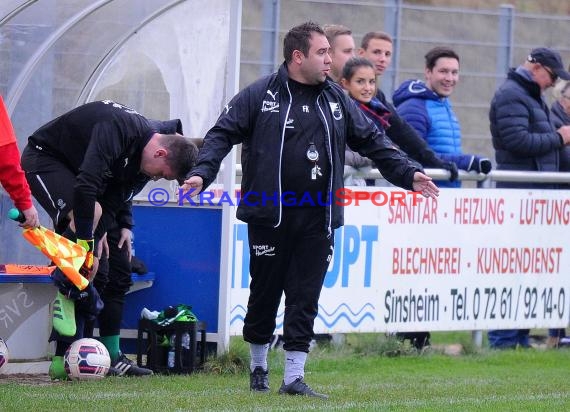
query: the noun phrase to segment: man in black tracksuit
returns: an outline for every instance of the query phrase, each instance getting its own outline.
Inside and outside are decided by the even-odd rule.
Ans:
[[[54,306],[54,315],[65,318],[64,307],[66,296],[75,298],[75,324],[70,320],[71,328],[54,328],[51,338],[57,342],[55,355],[50,368],[52,378],[66,379],[63,367],[63,355],[69,344],[83,336],[85,322],[91,322],[97,315],[101,340],[108,348],[115,374],[139,375],[150,374],[150,370],[139,368],[120,352],[119,336],[125,295],[131,285],[130,259],[132,228],[131,199],[151,179],[182,179],[188,172],[196,159],[197,147],[182,135],[181,120],[159,121],[147,119],[131,108],[106,100],[86,104],[70,111],[41,127],[31,135],[22,155],[22,164],[33,195],[52,218],[56,231],[84,246],[89,254],[80,272],[91,281],[86,298],[55,271],[53,278],[63,295],[56,298],[58,304]],[[108,265],[101,265],[103,270],[97,272],[98,265],[96,240],[107,239],[110,253]],[[91,276],[98,273],[94,282]]]
[[[242,198],[236,216],[248,224],[251,283],[247,314],[244,320],[243,337],[250,345],[251,360],[250,390],[265,392],[269,390],[267,363],[267,350],[276,325],[275,319],[282,294],[285,293],[284,336],[285,364],[284,379],[278,393],[326,397],[313,391],[304,381],[304,367],[318,307],[318,300],[333,248],[333,230],[343,224],[343,208],[335,199],[335,192],[343,188],[344,151],[346,144],[363,155],[371,158],[386,178],[396,185],[422,192],[426,196],[437,196],[438,188],[402,155],[393,146],[362,114],[338,86],[328,78],[330,67],[329,44],[323,31],[318,25],[308,22],[289,30],[284,40],[285,62],[277,72],[259,80],[243,90],[230,101],[214,126],[206,135],[197,162],[182,188],[201,191],[215,179],[221,162],[235,144],[242,144]]]

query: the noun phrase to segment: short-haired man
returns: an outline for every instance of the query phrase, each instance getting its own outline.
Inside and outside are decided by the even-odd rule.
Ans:
[[[560,150],[570,143],[570,126],[566,125],[555,129],[551,122],[550,111],[543,97],[543,93],[555,84],[558,78],[570,81],[570,74],[565,70],[559,53],[554,50],[542,47],[532,50],[525,61],[516,68],[510,70],[505,81],[497,90],[492,100],[489,114],[490,128],[498,170],[544,171],[555,172],[560,171]],[[511,330],[492,330],[488,332],[489,343],[492,348],[513,348],[517,346],[528,347],[529,329],[513,329]],[[522,188],[555,189],[559,186],[555,184],[497,182],[496,186],[502,188]],[[564,330],[550,329],[549,336],[554,337]]]
[[[393,41],[391,36],[387,33],[380,31],[373,31],[371,32],[367,32],[363,37],[361,41],[361,45],[357,52],[359,56],[364,57],[371,61],[373,63],[377,76],[382,76],[389,66],[390,66],[393,53]]]
[[[441,159],[429,146],[426,142],[405,119],[400,116],[394,107],[387,99],[380,87],[377,87],[375,99],[390,113],[386,119],[389,125],[386,129],[386,133],[391,140],[395,143],[409,156],[420,163],[423,167],[432,168],[438,168],[448,170],[450,174],[450,180],[453,181],[457,178],[457,166],[452,162]],[[358,50],[358,55],[367,59],[372,62],[377,78],[377,85],[380,84],[378,80],[390,66],[393,53],[393,42],[391,36],[387,33],[380,31],[373,31],[365,34],[361,42],[361,46]]]
[[[450,48],[439,46],[429,50],[425,57],[425,82],[420,80],[408,80],[402,83],[393,96],[393,100],[400,115],[426,140],[428,144],[442,159],[454,162],[460,170],[473,171],[488,174],[492,167],[491,161],[485,157],[469,154],[463,154],[461,146],[461,130],[460,125],[449,100],[449,96],[453,93],[459,79],[460,60],[458,54]],[[440,185],[450,187],[460,187],[460,181]]]
[[[116,248],[122,246],[122,259],[129,259],[132,222],[131,199],[152,179],[182,180],[194,164],[198,150],[195,144],[182,135],[181,120],[157,121],[148,119],[131,108],[109,100],[86,103],[43,125],[31,135],[22,155],[22,165],[33,195],[50,216],[57,232],[83,246],[88,253],[80,272],[89,280],[98,269],[97,242],[105,238],[106,232],[112,232],[110,246]],[[58,305],[54,305],[54,316],[65,317],[65,309],[71,296],[75,297],[75,318],[61,324],[55,322],[51,339],[56,341],[56,352],[50,368],[51,378],[66,379],[62,357],[70,343],[83,336],[85,322],[98,316],[101,340],[109,350],[114,374],[145,375],[153,371],[138,367],[120,352],[118,342],[125,295],[131,284],[128,260],[121,265],[125,270],[119,270],[119,262],[111,254],[109,277],[97,279],[95,287],[90,281],[88,297],[83,297],[74,285],[70,285],[55,271],[53,276],[62,294],[57,297]],[[105,305],[102,312],[98,290]]]
[[[242,335],[250,345],[250,390],[262,392],[269,391],[267,356],[270,341],[276,326],[276,317],[281,298],[285,293],[285,309],[283,331],[285,358],[284,378],[278,393],[327,398],[313,391],[304,381],[304,369],[318,309],[319,297],[334,246],[334,229],[343,224],[343,208],[330,196],[343,189],[344,152],[346,144],[363,155],[371,158],[382,173],[393,184],[418,191],[429,197],[438,196],[438,189],[431,180],[394,148],[381,132],[369,122],[339,86],[328,77],[331,65],[330,46],[322,28],[312,21],[292,28],[285,36],[283,50],[285,61],[275,73],[260,79],[244,89],[230,101],[216,123],[206,135],[197,161],[183,187],[199,192],[208,187],[216,177],[222,160],[236,144],[242,143],[242,176],[241,192],[249,197],[238,206],[237,217],[247,223],[250,253],[250,294]]]
[[[334,24],[324,25],[323,29],[330,45],[330,49],[329,54],[332,60],[331,65],[329,76],[338,84],[342,75],[342,71],[345,64],[349,59],[355,55],[355,43],[352,35],[352,31],[346,26]]]

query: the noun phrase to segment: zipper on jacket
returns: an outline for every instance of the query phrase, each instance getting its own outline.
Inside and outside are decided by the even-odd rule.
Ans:
[[[322,95],[322,91],[317,97],[316,104],[320,111],[322,116],[323,122],[325,126],[328,142],[327,154],[328,154],[330,166],[330,173],[329,184],[328,189],[332,197],[333,178],[334,172],[334,168],[332,156],[332,145],[330,131],[328,123],[326,117],[320,104],[319,103],[319,99]],[[332,235],[332,228],[331,230],[332,222],[332,208],[333,202],[329,202],[331,203],[326,207],[329,209],[329,213],[327,225],[328,236],[329,240]]]
[[[282,160],[286,127],[283,123],[282,131],[280,152],[279,159],[279,202],[278,200],[279,208],[279,215],[277,224],[273,227],[279,227],[282,219],[282,203],[281,199],[282,191]],[[292,104],[292,95],[289,86],[288,80],[285,84],[289,95],[289,104],[286,111],[285,119],[285,123],[287,122]]]

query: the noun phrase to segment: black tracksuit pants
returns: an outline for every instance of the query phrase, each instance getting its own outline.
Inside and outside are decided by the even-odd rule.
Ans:
[[[324,279],[332,254],[334,243],[334,233],[329,234],[326,228],[324,207],[315,207],[299,208],[284,208],[281,224],[277,228],[248,224],[248,231],[250,255],[250,294],[247,311],[244,321],[243,334],[245,341],[256,344],[269,343],[275,329],[277,312],[283,293],[285,294],[285,308],[283,330],[284,350],[308,352],[313,333],[314,321],[318,312],[318,302]]]

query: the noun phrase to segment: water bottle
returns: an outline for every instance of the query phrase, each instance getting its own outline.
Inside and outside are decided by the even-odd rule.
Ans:
[[[190,349],[190,336],[188,332],[184,332],[182,335],[181,341],[181,345],[183,349]]]
[[[181,337],[182,357],[184,366],[188,366],[190,361],[189,357],[190,353],[190,336],[188,332],[184,332]]]
[[[170,337],[170,348],[168,353],[167,364],[167,365],[169,369],[173,369],[175,366],[175,345],[176,335],[174,332]]]

